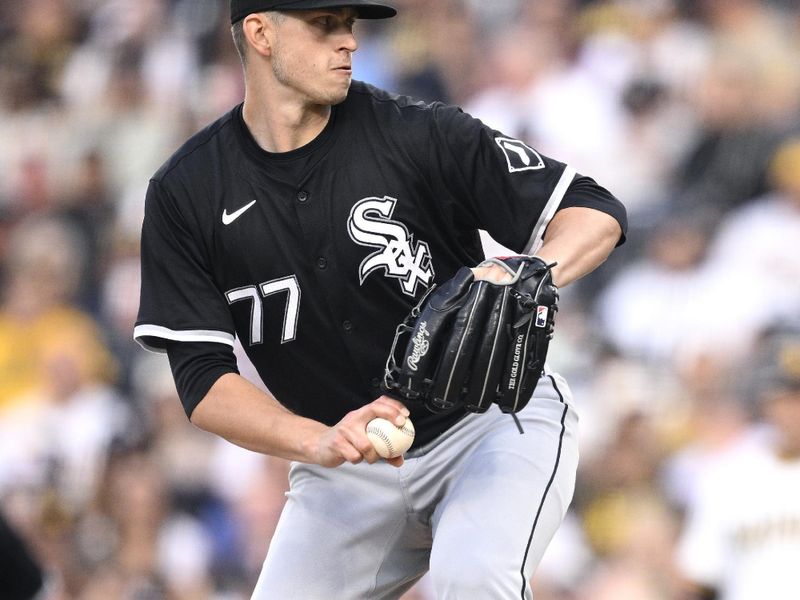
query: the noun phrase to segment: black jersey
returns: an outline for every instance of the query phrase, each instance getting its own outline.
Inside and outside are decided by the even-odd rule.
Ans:
[[[483,257],[477,229],[486,229],[498,242],[521,253],[533,253],[576,175],[573,169],[540,154],[522,142],[500,134],[453,106],[418,103],[354,81],[346,101],[334,107],[325,130],[308,145],[288,153],[274,154],[261,150],[243,122],[240,106],[189,140],[153,177],[148,190],[142,237],[142,286],[140,310],[134,336],[147,349],[164,350],[165,340],[220,342],[232,346],[236,335],[266,385],[279,401],[295,413],[330,424],[381,395],[379,385],[395,328],[431,285],[449,279],[462,265],[476,265]],[[413,411],[419,443],[425,443],[461,414],[436,415]],[[596,207],[624,220],[624,212],[611,196]]]

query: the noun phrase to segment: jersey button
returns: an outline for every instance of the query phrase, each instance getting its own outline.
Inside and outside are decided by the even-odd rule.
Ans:
[[[319,257],[317,260],[317,265],[319,269],[324,270],[327,266],[327,259],[323,257]]]
[[[379,378],[375,377],[373,378],[372,378],[370,383],[373,388],[379,388],[381,383],[381,381]]]
[[[303,190],[303,191],[298,192],[297,196],[297,200],[302,203],[306,202],[307,201],[309,196],[307,192]]]
[[[343,329],[347,332],[348,332],[352,331],[353,327],[353,325],[351,321],[347,320],[345,320],[342,324]]]

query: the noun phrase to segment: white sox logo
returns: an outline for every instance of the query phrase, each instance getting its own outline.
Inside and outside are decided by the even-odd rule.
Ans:
[[[370,197],[362,199],[353,206],[348,221],[348,232],[352,240],[360,245],[378,248],[378,250],[367,256],[362,262],[359,269],[360,283],[363,284],[366,278],[374,271],[382,268],[386,276],[398,279],[404,294],[415,296],[418,284],[421,282],[428,287],[434,275],[428,243],[421,241],[414,243],[413,236],[402,222],[390,220],[398,200],[387,196],[382,198]]]

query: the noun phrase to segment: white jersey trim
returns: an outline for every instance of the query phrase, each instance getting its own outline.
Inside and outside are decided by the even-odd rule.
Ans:
[[[155,346],[147,342],[146,339],[151,337],[174,341],[191,342],[212,342],[225,344],[233,348],[235,339],[233,335],[226,332],[213,330],[184,330],[176,331],[165,327],[153,325],[139,325],[134,328],[133,336],[135,341],[141,345],[145,350],[158,353],[165,353],[166,351],[163,347]]]
[[[543,237],[546,229],[560,205],[569,186],[573,181],[577,170],[567,165],[563,173],[546,204],[527,244],[524,249],[523,253],[527,255],[533,255],[540,248],[543,243]]]

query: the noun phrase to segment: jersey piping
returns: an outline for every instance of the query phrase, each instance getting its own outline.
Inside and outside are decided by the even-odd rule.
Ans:
[[[225,344],[233,348],[235,339],[233,335],[227,332],[211,330],[184,330],[176,331],[162,326],[152,325],[139,325],[134,328],[134,339],[138,343],[146,350],[159,353],[165,353],[166,349],[160,346],[156,346],[147,342],[145,338],[154,337],[172,341],[191,342],[212,342]]]
[[[542,495],[526,546],[520,569],[520,574],[522,578],[521,597],[524,600],[528,580],[525,574],[525,566],[536,529],[547,497],[556,477],[561,460],[564,437],[566,430],[566,419],[569,409],[569,405],[565,402],[564,397],[559,389],[555,379],[552,375],[547,375],[552,383],[554,389],[558,395],[560,401],[564,406],[560,422],[561,427],[555,461],[551,475]]]
[[[571,184],[576,174],[576,170],[567,165],[559,181],[550,196],[544,208],[528,242],[526,245],[523,253],[529,255],[534,254],[542,245],[545,231],[562,201],[570,184]]]

